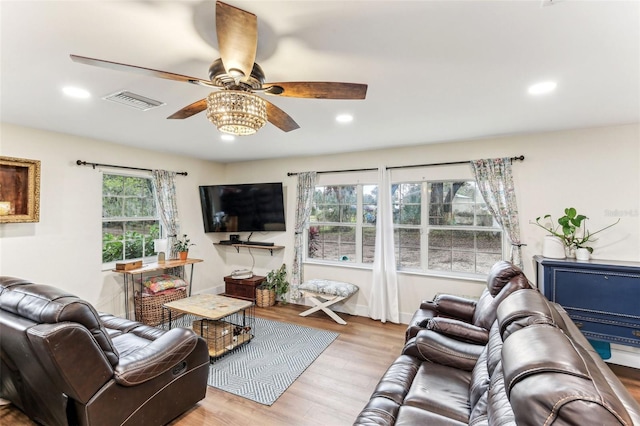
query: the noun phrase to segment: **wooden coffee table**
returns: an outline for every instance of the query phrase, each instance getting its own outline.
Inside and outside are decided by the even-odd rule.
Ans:
[[[244,344],[248,343],[254,336],[254,303],[250,301],[212,294],[200,294],[164,304],[163,308],[168,312],[169,328],[172,324],[172,312],[176,312],[193,315],[199,318],[192,323],[193,330],[200,334],[207,342],[210,358],[216,359]]]

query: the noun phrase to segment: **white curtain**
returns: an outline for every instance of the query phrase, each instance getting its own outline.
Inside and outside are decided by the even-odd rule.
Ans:
[[[512,162],[509,157],[501,158],[476,160],[471,162],[471,166],[474,173],[476,182],[488,208],[496,220],[505,232],[511,241],[512,247],[510,258],[511,263],[523,268],[518,212],[512,173]]]
[[[175,182],[176,172],[161,170],[152,170],[152,179],[158,202],[158,208],[161,221],[166,233],[170,250],[170,258],[176,258],[177,254],[174,249],[173,246],[180,234],[180,226],[177,206]]]
[[[369,307],[369,316],[374,319],[378,319],[384,322],[388,320],[395,323],[399,323],[399,313],[398,290],[395,254],[390,175],[390,171],[382,166],[379,170],[379,184],[376,229],[375,254],[373,268],[373,276]]]
[[[304,230],[308,221],[311,209],[313,196],[315,188],[317,172],[310,172],[298,173],[296,214],[295,221],[295,229],[294,256],[291,277],[289,296],[289,301],[297,301],[300,297],[300,292],[298,289],[299,285],[304,282],[303,271],[303,265],[302,265],[304,249],[303,245],[304,241]]]

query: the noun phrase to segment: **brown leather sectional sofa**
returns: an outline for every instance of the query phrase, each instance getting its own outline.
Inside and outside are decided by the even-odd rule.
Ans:
[[[164,425],[190,408],[205,396],[209,366],[208,350],[203,339],[190,330],[179,328],[166,331],[106,314],[98,314],[89,303],[55,287],[37,284],[11,277],[0,277],[0,397],[12,402],[34,421],[46,425]]]
[[[421,305],[428,312],[417,312],[407,332],[408,339],[402,353],[382,377],[369,401],[355,421],[355,425],[499,425],[539,426],[544,425],[640,425],[640,406],[606,365],[560,306],[550,302],[535,289],[527,288],[525,275],[512,265],[502,263],[495,266],[488,282],[488,292],[498,297],[500,291],[494,292],[497,281],[511,275],[507,283],[502,283],[502,289],[513,288],[496,305],[489,300],[475,302],[446,297],[445,307],[437,310],[438,301]],[[496,318],[490,325],[484,342],[484,324],[475,322],[476,317]]]

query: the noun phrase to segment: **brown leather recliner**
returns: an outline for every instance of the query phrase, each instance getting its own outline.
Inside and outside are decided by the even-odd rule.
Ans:
[[[507,261],[500,261],[493,265],[487,279],[487,288],[485,288],[478,301],[457,296],[445,294],[438,295],[433,301],[423,301],[413,316],[406,331],[405,341],[407,341],[416,335],[420,330],[428,329],[466,342],[483,345],[487,343],[490,329],[496,317],[497,306],[511,293],[520,289],[531,288],[531,284],[520,268]]]
[[[100,314],[87,302],[57,288],[10,277],[0,277],[0,397],[9,400],[35,421],[45,425],[161,425],[167,423],[205,397],[209,365],[208,351],[205,341],[189,329],[179,328],[166,331],[106,314]]]

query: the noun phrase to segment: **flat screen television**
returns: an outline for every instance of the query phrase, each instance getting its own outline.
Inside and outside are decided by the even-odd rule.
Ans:
[[[261,183],[199,186],[205,232],[245,232],[268,231],[286,231],[282,182],[274,183]]]

